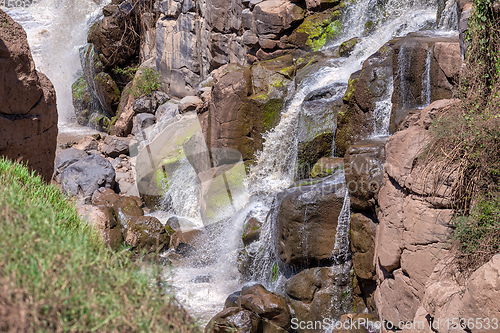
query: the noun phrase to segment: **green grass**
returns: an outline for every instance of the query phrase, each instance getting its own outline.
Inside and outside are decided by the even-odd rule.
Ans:
[[[80,220],[72,203],[68,201],[56,187],[46,184],[25,167],[0,158],[0,299],[8,297],[17,311],[10,311],[15,314],[21,308],[26,314],[10,321],[19,326],[9,328],[13,330],[27,324],[33,332],[55,331],[76,332],[190,332],[197,331],[196,325],[166,294],[162,283],[155,283],[152,276],[159,276],[159,267],[149,270],[158,273],[148,277],[139,271],[139,265],[131,260],[126,250],[114,252],[105,248],[100,242],[96,232]],[[0,301],[0,314],[5,304]]]

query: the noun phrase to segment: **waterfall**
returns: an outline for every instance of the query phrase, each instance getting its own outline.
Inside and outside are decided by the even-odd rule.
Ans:
[[[70,0],[42,0],[24,5],[25,1],[19,2],[11,1],[15,3],[23,3],[20,7],[1,8],[27,31],[28,40],[37,69],[49,77],[55,88],[57,96],[57,105],[59,116],[59,130],[69,130],[75,117],[73,107],[71,86],[77,77],[77,72],[81,70],[79,55],[79,48],[86,43],[88,28],[88,22],[99,13],[106,0],[83,0],[76,3]]]
[[[459,16],[459,9],[457,0],[447,0],[438,25],[438,28],[442,30],[458,30]]]
[[[429,49],[427,52],[425,64],[425,69],[422,78],[422,94],[421,92],[422,100],[422,107],[424,107],[430,104],[431,102],[431,75],[430,71],[431,69],[432,51]]]

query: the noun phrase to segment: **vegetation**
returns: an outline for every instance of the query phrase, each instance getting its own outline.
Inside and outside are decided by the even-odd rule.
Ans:
[[[149,95],[155,91],[161,90],[162,85],[161,87],[160,76],[154,69],[146,68],[141,70],[138,78],[136,78],[132,92],[135,98]]]
[[[98,239],[96,232],[80,220],[73,204],[66,199],[56,187],[46,184],[25,167],[8,161],[2,158],[0,162],[0,221],[2,225],[0,236],[0,310],[1,316],[0,331],[47,332],[57,331],[80,332],[146,332],[151,331],[192,332],[198,330],[186,314],[165,293],[165,287],[159,276],[159,267],[152,266],[149,276],[139,271],[138,264],[131,260],[126,249],[117,253],[105,248]]]
[[[457,93],[461,101],[444,112],[435,121],[431,129],[434,139],[428,150],[428,161],[437,166],[443,176],[442,180],[452,182],[457,215],[454,221],[456,229],[455,238],[459,262],[464,270],[471,271],[490,259],[499,249],[497,245],[500,226],[499,182],[500,178],[500,100],[499,96],[500,60],[500,13],[495,10],[493,0],[474,0],[474,10],[469,21],[467,40],[470,44],[466,58],[466,65],[462,72]]]

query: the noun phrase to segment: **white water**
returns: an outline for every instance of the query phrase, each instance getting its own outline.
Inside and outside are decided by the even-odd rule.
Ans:
[[[1,8],[26,30],[28,40],[37,69],[49,77],[54,86],[56,91],[59,120],[59,132],[73,132],[76,126],[72,98],[71,86],[77,77],[77,72],[81,69],[78,49],[86,43],[88,28],[88,22],[99,13],[106,0],[81,0],[76,3],[72,0],[40,0],[34,5],[23,7]]]

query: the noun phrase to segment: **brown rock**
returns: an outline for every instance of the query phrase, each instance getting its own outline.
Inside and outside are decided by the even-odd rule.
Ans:
[[[169,246],[170,237],[164,227],[157,218],[150,216],[142,216],[130,219],[129,226],[125,233],[125,242],[134,249],[150,251],[148,252],[160,251],[164,248]]]
[[[104,206],[112,208],[116,202],[120,197],[119,195],[115,193],[112,189],[105,188],[101,188],[94,192],[94,193],[92,197],[92,204],[96,206]]]
[[[260,236],[260,229],[262,225],[262,223],[254,217],[251,217],[246,223],[243,232],[242,239],[245,246],[249,245],[249,244],[258,240]]]
[[[57,115],[55,91],[49,79],[44,75],[36,71],[24,30],[19,24],[15,22],[0,9],[0,19],[2,23],[0,27],[0,71],[2,78],[0,85],[0,154],[13,160],[27,162],[29,168],[37,172],[48,182],[51,178],[53,173],[57,134]]]
[[[374,261],[375,239],[377,226],[371,219],[361,214],[358,213],[351,216],[351,250],[353,253],[353,267],[357,277],[366,280],[370,280],[374,277],[375,273]]]
[[[351,199],[351,204],[354,209],[364,211],[374,208],[374,200],[377,200],[379,191],[382,185],[384,172],[385,152],[384,146],[387,138],[377,138],[375,139],[369,139],[360,141],[352,145],[347,151],[344,159],[345,163],[344,169],[347,186]]]
[[[269,215],[275,214],[273,209],[277,209],[278,231],[278,252],[280,259],[288,265],[299,269],[329,262],[332,258],[339,215],[343,206],[345,189],[344,184],[331,184],[328,179],[316,185],[309,185],[288,189],[279,194],[277,199],[279,203],[273,208]]]
[[[244,289],[237,301],[238,306],[258,314],[260,317],[265,318],[275,325],[287,330],[290,328],[291,315],[288,306],[284,297],[278,294],[267,291],[262,285],[257,284],[245,290]]]
[[[144,215],[144,213],[142,209],[135,199],[131,197],[121,197],[114,203],[113,208],[114,212],[117,219],[120,224],[121,228],[124,233],[129,227],[131,220]]]
[[[338,169],[344,167],[344,159],[340,158],[324,157],[314,164],[313,168],[311,172],[311,177],[315,178],[318,177],[324,177],[332,174]]]
[[[279,34],[291,27],[293,23],[303,19],[304,17],[304,10],[295,4],[285,0],[266,0],[256,5],[253,11],[254,20],[257,22],[256,27],[257,32],[259,35],[266,34]]]
[[[97,229],[102,240],[107,246],[113,249],[118,249],[123,243],[123,237],[119,226],[110,208],[105,206],[100,206],[84,205],[78,207],[78,212],[89,224]]]
[[[260,324],[261,320],[259,316],[252,312],[241,308],[228,308],[216,315],[207,325],[205,329],[205,333],[229,333],[233,332],[250,333],[259,333]]]

